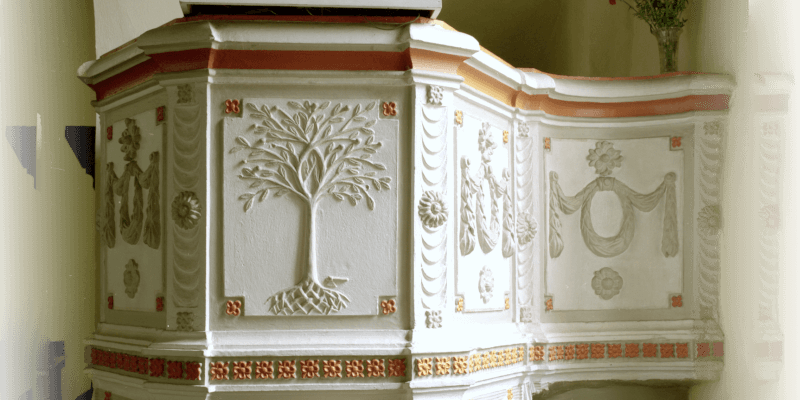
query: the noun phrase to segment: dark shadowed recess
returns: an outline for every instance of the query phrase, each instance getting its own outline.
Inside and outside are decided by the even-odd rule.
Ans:
[[[191,12],[186,16],[213,15],[273,15],[296,16],[369,16],[392,17],[430,17],[433,12],[424,10],[401,10],[362,8],[333,8],[313,7],[309,8],[303,7],[274,7],[252,6],[196,5],[192,5]]]

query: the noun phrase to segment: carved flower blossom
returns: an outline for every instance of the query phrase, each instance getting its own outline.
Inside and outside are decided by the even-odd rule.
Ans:
[[[720,225],[720,211],[718,206],[714,205],[710,205],[703,208],[698,214],[698,227],[705,235],[714,235],[719,231]]]
[[[517,232],[518,242],[520,245],[524,245],[530,243],[534,238],[537,232],[537,223],[532,215],[528,212],[523,212],[519,217],[517,225]]]
[[[319,375],[319,360],[303,360],[305,361],[300,361],[301,367],[302,378],[308,379]]]
[[[429,358],[423,358],[417,359],[417,370],[418,376],[424,376],[431,375],[432,371],[432,358],[428,357]]]
[[[497,145],[492,136],[490,132],[491,126],[489,123],[483,123],[482,127],[479,131],[479,135],[478,142],[479,150],[482,154],[482,160],[487,163],[491,161],[494,149],[496,149]]]
[[[437,310],[425,311],[426,317],[426,323],[427,327],[433,329],[437,328],[441,328],[442,317],[441,316],[441,311]]]
[[[430,85],[428,88],[428,103],[435,105],[442,105],[443,95],[443,91],[442,87],[438,86]]]
[[[400,377],[404,377],[406,368],[405,359],[392,359],[388,361],[388,376],[391,377],[396,376]]]
[[[530,128],[528,124],[524,122],[520,122],[518,126],[519,137],[529,137]]]
[[[125,121],[127,129],[122,132],[122,135],[118,141],[122,145],[121,150],[125,155],[124,160],[127,161],[135,160],[137,152],[140,147],[141,136],[139,129],[136,125],[135,120],[131,119],[126,119]]]
[[[327,378],[341,377],[342,369],[340,360],[324,360],[323,365],[324,377]]]
[[[418,213],[424,225],[430,228],[435,228],[440,226],[447,221],[448,213],[448,209],[444,202],[440,193],[433,191],[425,191],[422,196],[419,202]]]
[[[385,300],[381,302],[382,311],[384,315],[388,315],[388,314],[396,312],[397,308],[396,307],[396,303],[394,299],[390,299],[392,300]]]
[[[243,362],[233,362],[233,376],[235,380],[251,379],[252,366],[252,362],[248,361],[248,362],[241,361]]]
[[[274,371],[273,362],[271,361],[263,361],[259,362],[256,362],[256,379],[273,379],[273,375]]]
[[[354,360],[350,361],[346,361],[346,377],[364,377],[363,372],[364,372],[364,368],[361,360]]]
[[[620,151],[613,148],[613,143],[606,141],[601,141],[596,143],[596,149],[590,149],[587,158],[590,167],[595,167],[597,174],[605,176],[610,175],[613,169],[620,166],[623,159],[620,155]]]
[[[213,363],[213,362],[209,364],[209,372],[210,380],[228,380],[228,374],[229,370],[228,367],[229,363],[225,363],[221,362]]]
[[[435,365],[436,375],[446,375],[450,373],[450,357],[435,357]]]
[[[178,194],[172,202],[172,218],[179,227],[183,229],[190,229],[197,225],[200,218],[200,207],[199,200],[193,192],[186,191]]]
[[[295,361],[293,360],[287,360],[279,362],[278,371],[278,377],[285,379],[290,379],[295,377],[296,370]]]
[[[397,115],[396,104],[395,102],[384,102],[383,105],[383,115],[386,116],[395,116]]]
[[[228,300],[226,304],[226,314],[230,315],[237,316],[239,315],[241,311],[240,308],[242,304],[241,301],[237,300],[236,301]]]
[[[596,294],[600,296],[603,300],[608,300],[618,294],[623,284],[623,280],[617,272],[607,267],[605,267],[595,272],[591,284]]]
[[[191,312],[178,312],[176,316],[177,330],[182,331],[191,331],[192,329],[194,314]]]
[[[385,368],[383,359],[374,359],[372,360],[367,360],[367,364],[366,368],[368,377],[381,377],[385,376]]]

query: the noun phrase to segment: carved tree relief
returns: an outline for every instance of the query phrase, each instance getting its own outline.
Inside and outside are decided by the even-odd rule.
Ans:
[[[364,200],[371,211],[376,205],[369,190],[389,190],[391,177],[378,177],[376,172],[386,170],[386,165],[369,160],[383,145],[375,140],[373,126],[377,123],[377,119],[368,119],[365,115],[376,107],[375,101],[363,108],[360,104],[352,108],[338,104],[332,107],[330,101],[319,104],[306,101],[302,104],[290,100],[287,105],[296,111],[292,116],[276,106],[269,108],[264,104],[260,108],[248,102],[249,117],[260,121],[252,125],[253,135],[260,138],[253,143],[242,135],[236,138],[237,146],[231,149],[230,153],[246,151],[246,156],[242,160],[240,179],[250,183],[250,191],[239,196],[246,213],[254,204],[255,200],[262,202],[271,194],[277,197],[289,195],[300,199],[307,207],[305,270],[305,277],[295,285],[271,296],[266,302],[271,302],[270,311],[279,315],[308,314],[329,314],[346,308],[350,300],[344,293],[323,287],[319,281],[316,254],[316,224],[318,204],[323,197],[330,196],[339,201],[347,200],[353,207]]]

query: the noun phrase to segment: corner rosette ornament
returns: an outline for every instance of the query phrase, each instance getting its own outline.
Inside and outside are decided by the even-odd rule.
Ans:
[[[419,202],[418,213],[424,225],[430,228],[436,228],[447,222],[448,213],[448,209],[443,200],[442,196],[439,192],[431,191],[425,191],[422,196]]]
[[[519,217],[517,225],[517,231],[518,243],[521,245],[525,245],[531,242],[534,238],[537,232],[537,223],[534,218],[531,214],[527,212],[523,212]]]
[[[595,272],[592,280],[591,285],[597,295],[607,301],[619,293],[624,281],[617,272],[610,268],[605,267],[600,270]]]
[[[180,228],[188,230],[196,226],[200,218],[200,207],[199,200],[194,192],[182,192],[176,196],[172,203],[172,216],[173,220]]]
[[[590,149],[587,158],[590,166],[595,168],[597,174],[604,176],[610,175],[613,169],[621,166],[623,158],[620,154],[620,151],[613,148],[613,143],[606,141],[596,142],[596,149]]]
[[[479,131],[478,144],[479,150],[482,155],[482,159],[484,163],[490,163],[494,151],[497,147],[497,144],[492,136],[490,132],[491,126],[489,123],[483,123],[482,127]]]
[[[442,319],[441,315],[441,311],[437,310],[431,310],[425,312],[426,318],[426,324],[428,328],[432,329],[441,328]]]
[[[429,85],[428,88],[428,98],[427,96],[428,103],[441,106],[443,99],[443,88],[439,86]]]
[[[517,136],[522,137],[529,137],[530,128],[528,124],[524,122],[520,122],[518,126],[519,135]]]
[[[698,214],[698,227],[704,234],[709,236],[717,234],[721,226],[721,215],[719,207],[716,205],[711,205],[703,208]]]

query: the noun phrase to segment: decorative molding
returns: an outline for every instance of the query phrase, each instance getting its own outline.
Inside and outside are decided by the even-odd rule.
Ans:
[[[423,222],[420,235],[421,245],[421,302],[424,309],[441,309],[446,305],[447,284],[448,208],[444,200],[447,196],[447,160],[448,148],[446,108],[426,104],[421,106],[421,156],[420,180],[422,192],[419,202],[419,215]],[[426,317],[426,323],[429,327],[441,324],[441,316],[438,310],[432,320],[438,320],[438,323],[429,323],[431,316]]]
[[[367,377],[385,377],[385,367],[383,359],[374,359],[366,361],[366,367]]]
[[[435,357],[435,375],[446,375],[450,374],[450,357]]]
[[[109,296],[108,295],[107,301],[107,305],[108,309],[113,310],[114,303],[113,296],[113,295]]]
[[[507,400],[512,400],[513,398],[513,389],[508,389],[507,392]]]
[[[300,360],[300,367],[301,377],[304,379],[310,379],[315,377],[319,377],[319,360]]]
[[[529,125],[525,122],[518,122],[518,135],[516,136],[523,138],[528,138],[530,133],[530,129]]]
[[[442,87],[433,85],[429,85],[427,88],[427,103],[433,105],[437,106],[441,106],[442,104],[444,91]]]
[[[549,137],[544,137],[543,139],[544,143],[544,147],[545,151],[551,151],[551,138]]]
[[[682,143],[682,137],[679,136],[675,136],[670,138],[670,150],[683,150]]]
[[[455,125],[461,127],[463,127],[463,111],[459,110],[456,110],[455,113]]]
[[[712,236],[717,234],[721,227],[721,213],[718,205],[709,205],[702,208],[698,214],[697,221],[697,226],[704,236]]]
[[[123,282],[125,286],[125,292],[129,298],[134,298],[137,292],[140,281],[140,274],[138,268],[138,263],[134,259],[130,259],[128,263],[126,264],[125,269],[123,276]]]
[[[209,363],[209,380],[229,380],[228,374],[229,372],[229,362],[224,362],[224,363],[220,361],[215,363],[213,362]]]
[[[427,358],[419,358],[415,361],[417,361],[417,376],[420,377],[424,376],[428,376],[432,374],[432,357]]]
[[[406,377],[406,359],[391,359],[387,360],[388,364],[388,377]]]
[[[156,311],[159,312],[163,311],[164,309],[164,298],[160,296],[158,297],[156,297]]]
[[[464,309],[464,301],[463,297],[460,297],[456,299],[456,312],[462,312]]]
[[[503,143],[506,144],[508,143],[510,139],[510,135],[509,131],[505,130],[503,132]]]
[[[590,167],[594,167],[598,175],[605,176],[610,175],[613,169],[621,166],[623,158],[620,154],[621,152],[613,148],[613,143],[606,141],[597,141],[595,149],[590,149],[587,158]]]
[[[165,121],[166,117],[166,107],[164,106],[160,106],[156,108],[156,126],[157,126],[161,124]]]
[[[172,227],[172,291],[171,298],[174,306],[184,308],[195,308],[201,306],[200,297],[202,295],[203,271],[205,252],[204,248],[205,230],[201,211],[205,189],[205,176],[202,170],[205,131],[203,122],[205,118],[204,109],[194,101],[195,94],[190,83],[178,87],[178,104],[173,108],[174,122],[174,133],[172,143],[172,173],[173,189],[172,217],[175,223]]]
[[[490,266],[484,266],[481,270],[479,274],[478,285],[478,289],[481,297],[484,303],[488,303],[493,296],[494,280]]]
[[[232,361],[233,367],[233,380],[240,380],[251,379],[252,369],[252,362],[238,361],[240,362]]]
[[[506,310],[510,309],[510,298],[506,296],[504,304],[504,309]]]
[[[113,140],[113,126],[108,126],[106,129],[107,135],[108,136],[106,136],[109,141]]]
[[[278,361],[278,378],[283,379],[290,379],[295,378],[296,372],[296,362],[293,360]]]
[[[364,368],[363,364],[361,360],[352,360],[350,361],[346,361],[346,377],[351,378],[364,377]]]
[[[295,285],[272,295],[268,300],[271,312],[277,315],[335,314],[348,306],[350,300],[344,293],[324,287],[319,283],[316,250],[317,231],[316,226],[319,202],[328,195],[338,201],[346,200],[355,207],[364,199],[368,208],[373,210],[376,203],[368,191],[372,188],[378,191],[390,189],[391,177],[377,177],[376,172],[386,170],[386,165],[370,160],[371,156],[379,151],[383,144],[375,141],[373,126],[377,121],[366,116],[378,103],[373,102],[364,107],[358,104],[352,109],[339,103],[332,107],[326,119],[325,114],[332,102],[318,103],[289,101],[288,106],[296,111],[292,117],[277,106],[270,108],[247,103],[248,117],[261,121],[252,125],[255,134],[266,136],[252,144],[243,135],[236,138],[237,145],[228,151],[232,154],[243,150],[249,152],[242,160],[240,179],[248,183],[253,192],[243,193],[238,199],[245,202],[243,211],[248,212],[257,198],[261,203],[271,194],[278,197],[289,194],[304,203],[308,217],[305,236],[307,253],[303,265],[305,277]],[[306,130],[297,129],[298,121],[305,121]]]
[[[608,267],[603,268],[594,272],[594,276],[591,281],[591,286],[596,295],[600,296],[604,300],[608,300],[617,295],[620,291],[623,285],[623,278],[614,270]]]
[[[340,360],[324,360],[323,363],[323,370],[325,378],[342,378],[342,369]]]
[[[256,379],[274,379],[274,365],[273,361],[256,361]]]
[[[671,296],[671,307],[675,308],[676,307],[682,307],[683,305],[682,299],[682,295],[678,294],[678,295]]]
[[[521,135],[514,143],[515,149],[514,155],[516,188],[515,193],[517,212],[517,244],[518,248],[516,254],[516,296],[517,303],[521,308],[522,322],[533,322],[532,306],[534,289],[534,266],[538,256],[535,252],[536,242],[534,241],[538,225],[534,217],[536,203],[538,194],[534,188],[535,163],[539,156],[533,153],[539,151],[534,145],[535,141],[527,135],[528,125],[520,122],[519,127],[521,133],[525,127],[525,136]]]
[[[394,102],[383,102],[383,115],[386,116],[396,116],[397,114],[396,103]]]
[[[699,280],[697,284],[699,288],[698,303],[700,307],[700,317],[704,319],[712,318],[717,319],[718,305],[720,266],[718,228],[720,224],[717,215],[716,220],[717,229],[712,229],[715,221],[714,215],[718,213],[719,209],[714,210],[720,203],[720,182],[722,166],[722,153],[723,127],[719,121],[705,122],[703,127],[704,133],[695,139],[699,150],[699,176],[695,179],[699,180],[699,201],[700,209],[698,213],[699,261]],[[700,229],[700,215],[705,209],[703,227]]]

